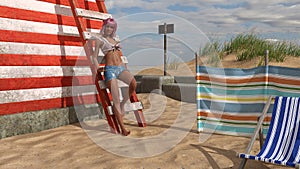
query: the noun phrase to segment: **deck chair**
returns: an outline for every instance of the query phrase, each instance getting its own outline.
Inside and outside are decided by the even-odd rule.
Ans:
[[[239,167],[240,169],[244,168],[245,165],[248,159],[281,165],[299,168],[300,156],[300,131],[299,127],[300,123],[300,98],[296,97],[275,97],[274,107],[273,110],[269,129],[262,147],[260,151],[257,155],[251,155],[249,154],[260,130],[264,119],[268,109],[274,96],[271,96],[268,100],[264,108],[263,113],[259,119],[258,123],[247,149],[247,153],[241,153],[237,154],[238,157],[243,159]]]

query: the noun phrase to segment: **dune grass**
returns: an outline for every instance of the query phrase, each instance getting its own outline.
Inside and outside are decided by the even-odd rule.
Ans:
[[[181,62],[180,59],[176,58],[171,59],[170,57],[167,57],[167,61],[165,62],[167,62],[166,66],[167,70],[177,70]]]
[[[200,55],[204,56],[213,55],[219,59],[227,55],[232,54],[236,54],[238,61],[250,60],[256,57],[265,56],[266,51],[269,50],[269,61],[283,62],[286,57],[289,56],[300,57],[300,46],[286,41],[272,41],[260,38],[254,34],[239,34],[228,42],[222,44],[218,42],[213,42],[207,45],[201,50]],[[215,57],[212,61],[217,59]]]

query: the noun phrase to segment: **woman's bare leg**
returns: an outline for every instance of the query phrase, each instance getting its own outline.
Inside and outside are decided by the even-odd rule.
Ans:
[[[123,122],[123,117],[121,109],[120,101],[120,97],[118,83],[117,79],[113,79],[109,81],[108,80],[107,85],[111,93],[113,101],[113,110],[119,124],[123,135],[126,136],[130,134],[130,131],[125,129],[125,126]]]
[[[120,74],[118,78],[128,85],[130,86],[127,88],[125,88],[125,90],[122,102],[120,104],[122,113],[126,113],[124,111],[124,106],[127,101],[132,95],[135,92],[136,88],[136,81],[134,77],[129,71],[126,70],[124,71]]]

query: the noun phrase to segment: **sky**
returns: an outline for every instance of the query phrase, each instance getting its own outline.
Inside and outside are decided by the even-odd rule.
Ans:
[[[186,61],[193,59],[195,53],[199,53],[199,51],[205,44],[217,41],[221,42],[228,41],[232,38],[241,33],[253,33],[265,39],[276,39],[286,41],[286,40],[300,44],[300,0],[253,0],[249,1],[235,0],[174,0],[170,1],[156,0],[107,0],[105,1],[108,12],[118,21],[118,33],[123,45],[123,53],[126,53],[132,61],[132,65],[158,65],[163,62],[162,58],[164,53],[163,46],[164,34],[158,34],[158,26],[165,24],[174,24],[174,33],[167,34],[167,52],[169,62],[180,60]]]

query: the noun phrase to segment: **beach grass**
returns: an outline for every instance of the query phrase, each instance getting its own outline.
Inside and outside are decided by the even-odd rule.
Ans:
[[[255,34],[239,34],[232,38],[229,42],[225,41],[223,44],[216,41],[209,44],[206,44],[199,54],[202,56],[206,56],[211,55],[218,56],[218,59],[222,59],[225,56],[231,54],[235,54],[238,61],[245,61],[250,60],[254,58],[266,55],[266,51],[268,50],[269,61],[283,62],[287,56],[300,57],[300,46],[289,41],[269,40],[262,38]],[[212,58],[212,61],[217,59],[216,58]]]

